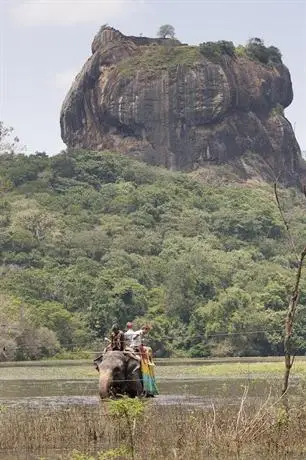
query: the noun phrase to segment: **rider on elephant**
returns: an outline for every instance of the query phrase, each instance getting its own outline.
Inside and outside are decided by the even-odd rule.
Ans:
[[[125,393],[132,397],[138,395],[153,396],[158,394],[158,389],[155,381],[154,364],[152,358],[152,349],[143,345],[143,337],[151,328],[147,326],[142,327],[139,331],[135,331],[130,348],[125,346],[124,334],[119,328],[117,324],[112,327],[111,342],[105,353],[94,360],[95,366],[99,372],[100,376],[100,394],[101,398],[122,393]]]
[[[120,330],[118,325],[114,324],[112,328],[111,338],[110,349],[113,351],[124,351],[125,347],[125,339],[123,331]]]
[[[135,331],[130,343],[130,347],[136,352],[141,352],[142,348],[144,347],[143,344],[143,337],[150,331],[150,327],[146,325],[139,330]]]
[[[136,352],[140,353],[141,365],[141,371],[144,394],[147,396],[153,396],[158,394],[158,389],[156,384],[154,367],[153,358],[152,348],[144,345],[143,342],[143,337],[150,331],[151,327],[147,325],[142,327],[139,331],[136,331],[134,336],[132,340],[131,347]]]
[[[132,322],[128,322],[126,325],[126,329],[127,329],[125,333],[124,332],[125,340],[126,347],[130,347],[131,346],[131,342],[135,334],[135,331],[133,330],[133,326]]]

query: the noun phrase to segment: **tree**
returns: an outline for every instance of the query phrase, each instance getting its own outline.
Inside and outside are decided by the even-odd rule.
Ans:
[[[282,62],[282,55],[280,51],[277,47],[273,46],[269,46],[271,47],[268,47],[269,59],[271,63],[275,63],[278,64]]]
[[[168,24],[167,24],[160,26],[160,27],[158,31],[157,36],[164,39],[169,38],[173,39],[175,36],[175,29],[172,25]]]
[[[282,56],[280,50],[276,47],[272,46],[266,47],[263,40],[257,37],[249,39],[249,40],[245,48],[246,50],[246,54],[252,59],[258,60],[260,63],[272,65],[282,63]]]
[[[274,192],[277,205],[279,211],[285,227],[287,231],[288,237],[294,253],[297,255],[297,261],[296,270],[295,281],[289,301],[286,315],[284,333],[284,351],[285,367],[282,394],[283,397],[287,392],[289,384],[289,380],[291,369],[293,365],[295,357],[295,353],[293,349],[292,338],[297,308],[300,297],[300,287],[303,264],[306,256],[306,246],[302,249],[299,255],[297,254],[295,242],[293,240],[289,225],[286,219],[280,203],[277,187],[277,181],[274,184]],[[288,402],[285,398],[285,407],[288,416]]]
[[[221,40],[223,41],[211,42],[206,42],[202,43],[199,45],[200,51],[202,54],[208,58],[219,58],[222,56],[226,55],[232,57],[235,55],[235,47],[233,43],[234,42],[227,41]]]
[[[42,154],[31,155],[9,154],[0,155],[0,187],[3,191],[0,202],[0,257],[1,265],[0,288],[0,351],[5,346],[7,359],[50,356],[60,347],[70,350],[92,344],[92,340],[103,338],[113,323],[118,321],[121,327],[130,319],[139,327],[147,322],[153,326],[149,339],[154,351],[163,356],[175,353],[185,356],[232,355],[280,355],[283,351],[282,329],[297,265],[295,254],[303,249],[299,243],[295,252],[287,243],[286,230],[275,206],[270,186],[247,187],[220,184],[219,177],[209,183],[197,181],[184,174],[153,167],[124,156],[107,152],[70,151],[50,158]],[[306,215],[297,190],[280,189],[282,199],[290,210],[290,227],[292,239],[298,242],[306,242]],[[290,349],[299,353],[306,352],[306,276],[300,279],[300,291]],[[225,167],[219,174],[227,174]]]
[[[0,121],[0,154],[7,154],[16,153],[16,149],[18,148],[20,150],[24,150],[24,147],[20,149],[19,138],[16,136],[12,137],[13,135],[14,130],[12,127],[8,127],[4,125],[3,121]]]

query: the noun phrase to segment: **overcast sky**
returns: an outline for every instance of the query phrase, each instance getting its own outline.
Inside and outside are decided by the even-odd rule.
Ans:
[[[55,154],[65,147],[60,138],[59,117],[61,104],[74,77],[91,53],[90,48],[93,37],[103,23],[108,23],[125,34],[155,36],[160,24],[169,23],[175,27],[177,37],[182,41],[192,44],[223,39],[243,44],[252,36],[262,37],[266,44],[279,47],[283,55],[283,60],[290,70],[294,89],[294,102],[285,112],[294,127],[302,150],[306,150],[306,58],[305,54],[306,32],[306,0],[276,1],[176,0],[43,0],[0,0],[0,120],[15,128],[16,133],[28,148],[28,152],[45,151],[49,154]]]

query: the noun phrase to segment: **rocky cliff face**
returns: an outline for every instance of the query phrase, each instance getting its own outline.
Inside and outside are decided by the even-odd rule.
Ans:
[[[293,184],[298,183],[301,166],[301,153],[290,124],[283,114],[283,110],[292,102],[293,94],[289,70],[282,64],[267,66],[243,56],[223,56],[216,62],[206,58],[197,47],[192,47],[168,40],[139,37],[126,37],[113,28],[104,28],[95,37],[92,46],[92,54],[75,80],[63,104],[61,114],[61,131],[63,140],[69,148],[107,149],[134,156],[153,164],[162,165],[170,169],[193,170],[208,164],[235,163],[247,177],[251,173],[248,166],[248,156],[256,154],[261,158],[263,176],[279,176],[284,183]]]

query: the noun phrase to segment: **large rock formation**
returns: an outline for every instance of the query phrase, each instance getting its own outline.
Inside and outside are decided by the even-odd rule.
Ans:
[[[289,121],[284,117],[283,110],[292,102],[293,94],[289,71],[283,64],[265,65],[244,55],[231,57],[222,55],[217,61],[206,58],[200,51],[199,47],[187,46],[171,40],[140,37],[126,37],[117,30],[107,27],[101,29],[94,39],[92,46],[92,54],[75,80],[63,104],[61,115],[61,129],[63,141],[71,148],[106,149],[137,157],[153,164],[163,165],[171,169],[192,170],[210,164],[230,163],[236,165],[246,177],[253,172],[248,159],[257,155],[261,160],[262,176],[277,176],[285,183],[294,184],[298,183],[301,164],[301,153]]]

